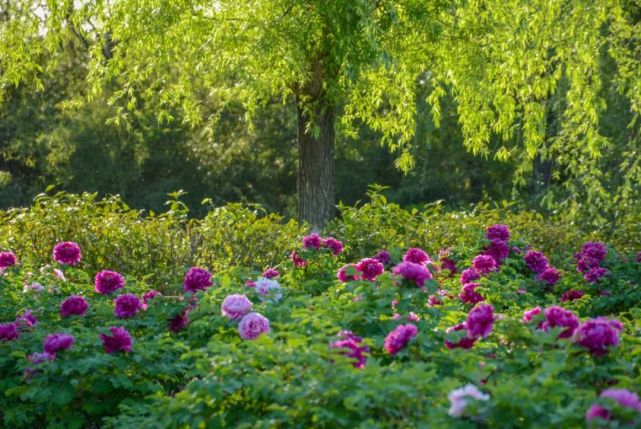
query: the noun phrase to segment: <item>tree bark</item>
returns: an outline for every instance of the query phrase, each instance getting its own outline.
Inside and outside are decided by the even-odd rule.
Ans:
[[[309,223],[316,232],[320,231],[327,221],[334,217],[335,207],[334,162],[334,142],[335,138],[334,125],[335,114],[333,106],[322,89],[311,96],[314,104],[305,104],[311,107],[313,115],[306,113],[300,95],[296,98],[298,122],[298,178],[297,182],[298,198],[298,215],[299,221]],[[311,131],[315,126],[319,131],[316,137]]]

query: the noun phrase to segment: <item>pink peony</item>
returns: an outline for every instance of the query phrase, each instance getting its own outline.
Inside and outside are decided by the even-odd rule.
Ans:
[[[104,295],[109,294],[113,292],[118,289],[123,288],[125,284],[125,279],[120,273],[112,271],[104,270],[96,274],[95,279],[95,290],[99,293]]]
[[[73,336],[68,334],[62,333],[56,333],[48,335],[44,340],[43,345],[44,351],[52,355],[56,355],[57,352],[61,350],[66,350],[72,347],[75,340]]]
[[[0,269],[4,269],[14,265],[18,262],[17,261],[16,256],[11,252],[0,252]]]
[[[278,302],[282,297],[280,285],[277,280],[260,277],[255,283],[255,289],[258,294],[261,301],[274,302]]]
[[[221,308],[222,315],[226,317],[231,320],[240,320],[245,314],[249,313],[252,309],[252,304],[250,300],[244,295],[234,294],[226,297],[223,301]]]
[[[469,312],[465,324],[467,331],[467,336],[470,338],[484,338],[489,335],[493,328],[493,324],[495,319],[493,311],[493,306],[489,304],[479,304]]]
[[[303,237],[302,242],[302,244],[303,248],[308,249],[313,249],[318,250],[320,249],[322,244],[322,240],[320,236],[317,234],[313,234]]]
[[[473,268],[470,268],[465,270],[461,273],[461,277],[460,279],[462,284],[464,284],[472,282],[476,280],[480,279],[481,276],[479,272]]]
[[[424,265],[431,262],[429,255],[423,250],[419,248],[409,248],[403,257],[403,262],[410,262],[418,264]]]
[[[460,300],[464,303],[471,304],[473,305],[483,301],[484,297],[474,290],[479,287],[480,287],[480,283],[468,283],[463,286],[461,293],[458,295]]]
[[[411,324],[404,325],[399,325],[392,331],[386,337],[384,346],[387,352],[391,355],[395,355],[405,347],[410,340],[416,336],[418,331],[415,325]]]
[[[253,340],[259,337],[261,334],[270,332],[270,327],[269,320],[260,314],[255,312],[253,312],[245,315],[241,320],[238,327],[239,334],[243,340]]]
[[[80,316],[84,316],[89,308],[89,305],[84,297],[77,295],[72,295],[65,300],[60,306],[60,313],[61,317],[65,318],[73,315]]]
[[[273,268],[268,268],[263,272],[261,276],[268,279],[271,279],[279,277],[279,272],[277,269]]]
[[[478,401],[489,401],[490,396],[481,392],[475,385],[469,384],[461,388],[456,389],[449,393],[448,398],[451,404],[448,414],[453,417],[462,417],[470,399]]]
[[[340,268],[337,273],[337,278],[339,281],[344,283],[350,281],[359,280],[360,278],[358,270],[355,264],[347,264]],[[352,272],[352,274],[348,274],[348,271]]]
[[[546,283],[551,286],[556,284],[560,278],[560,273],[555,267],[549,267],[537,275],[537,280],[542,281]]]
[[[384,272],[384,265],[376,259],[372,258],[364,258],[356,265],[356,269],[362,273],[362,277],[364,280],[373,281],[380,275]]]
[[[130,334],[124,327],[110,327],[111,335],[101,334],[99,336],[103,344],[104,351],[109,354],[119,351],[127,352],[131,352],[133,342]]]
[[[478,338],[472,338],[468,337],[467,334],[463,336],[456,342],[451,341],[447,339],[444,340],[445,346],[449,349],[453,349],[457,348],[468,349],[472,348]],[[462,323],[446,329],[445,334],[451,334],[455,332],[466,331],[466,327],[465,323]]]
[[[524,323],[528,323],[534,320],[535,317],[541,314],[542,314],[543,310],[539,307],[534,307],[534,308],[524,311],[522,320]]]
[[[60,242],[55,245],[53,249],[53,259],[57,262],[61,264],[73,266],[77,265],[81,259],[81,250],[78,244],[74,242]]]
[[[343,243],[340,241],[334,238],[329,237],[331,238],[326,238],[323,242],[323,246],[326,248],[330,249],[335,256],[341,254],[344,248]]]
[[[584,292],[580,290],[568,290],[563,293],[560,299],[561,302],[566,302],[575,300],[579,299],[585,295],[585,292]]]
[[[9,323],[0,323],[0,342],[12,341],[18,338],[20,334],[18,330],[18,324],[13,322]]]
[[[157,296],[161,296],[163,295],[159,292],[155,290],[150,290],[144,294],[142,299],[145,307],[145,311],[149,300],[150,300],[156,297]]]
[[[143,308],[143,304],[141,300],[136,296],[132,294],[123,294],[125,295],[120,295],[114,300],[115,306],[114,313],[116,317],[121,318],[130,318],[136,315]]]
[[[343,350],[342,354],[347,357],[357,360],[352,365],[356,368],[364,368],[367,358],[365,353],[369,352],[369,347],[358,345],[362,342],[362,338],[356,336],[350,331],[342,331],[337,335],[340,339],[330,344],[330,347],[334,349],[341,349]]]
[[[63,271],[59,269],[54,268],[53,271],[54,276],[60,280],[62,281],[66,281],[66,278]]]
[[[290,258],[296,267],[301,268],[306,266],[307,261],[298,255],[295,250],[291,252],[290,257]]]
[[[19,326],[21,329],[33,327],[37,325],[37,318],[33,315],[31,310],[27,309],[21,315],[16,318],[16,322]]]
[[[191,267],[186,274],[183,281],[183,291],[188,292],[194,293],[200,290],[204,290],[213,285],[213,283],[211,279],[212,275],[210,272],[205,269],[197,267]]]
[[[585,322],[580,325],[576,331],[575,336],[575,342],[580,345],[588,349],[593,354],[599,356],[605,354],[610,346],[618,346],[619,342],[619,336],[622,331],[622,324],[616,320],[610,320],[603,318],[597,318]]]
[[[393,270],[394,274],[398,275],[420,287],[424,286],[426,281],[432,279],[432,275],[430,271],[423,265],[418,264],[411,262],[402,262],[395,266]]]
[[[525,254],[524,259],[530,270],[539,275],[549,267],[549,262],[547,258],[543,253],[535,251],[529,251]]]
[[[573,335],[579,324],[579,320],[577,316],[570,311],[558,306],[553,306],[546,308],[544,312],[545,318],[540,327],[547,332],[550,328],[561,327],[565,328],[558,336],[559,339],[564,338],[568,338]]]
[[[506,242],[510,239],[510,232],[507,226],[502,224],[496,224],[489,226],[486,230],[486,238],[489,240],[500,240]]]

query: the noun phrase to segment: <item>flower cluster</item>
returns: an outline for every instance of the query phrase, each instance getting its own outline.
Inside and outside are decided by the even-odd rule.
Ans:
[[[334,256],[336,256],[342,253],[344,249],[344,246],[342,242],[332,237],[322,238],[318,234],[314,233],[309,235],[302,238],[302,248],[309,250],[319,250],[323,248],[329,249]]]
[[[588,349],[594,355],[598,356],[606,354],[609,347],[614,347],[619,345],[619,338],[623,328],[622,324],[617,320],[609,320],[601,317],[595,319],[589,320],[581,324],[576,331],[574,340],[579,345]]]
[[[586,420],[589,421],[600,419],[609,421],[614,419],[613,410],[610,404],[616,404],[621,407],[631,410],[636,411],[634,420],[627,422],[622,422],[634,425],[631,427],[636,427],[636,424],[641,423],[641,401],[637,394],[626,389],[611,388],[603,391],[599,397],[600,403],[591,405],[586,414]]]
[[[365,366],[367,358],[365,354],[369,352],[369,347],[365,345],[360,345],[362,338],[355,335],[350,331],[340,331],[337,335],[340,339],[329,344],[332,349],[341,349],[344,356],[355,359],[353,366],[356,368],[362,368]]]
[[[476,341],[489,335],[493,328],[493,324],[496,319],[493,306],[489,304],[479,304],[469,312],[465,322],[449,328],[445,331],[448,335],[465,332],[465,336],[456,335],[458,341],[452,341],[452,338],[445,338],[445,346],[449,349],[459,348],[468,349],[472,347]]]
[[[537,280],[541,281],[550,286],[554,286],[560,279],[560,272],[554,267],[550,265],[547,257],[541,252],[528,250],[524,256],[524,260],[529,269],[537,275]]]
[[[398,325],[396,328],[387,335],[384,346],[386,351],[391,355],[395,355],[405,347],[410,340],[416,336],[418,331],[416,326],[412,324]]]
[[[583,246],[580,252],[574,255],[577,262],[577,270],[584,275],[584,279],[589,283],[596,283],[603,277],[609,273],[609,270],[601,266],[607,255],[607,247],[602,242],[586,242]]]

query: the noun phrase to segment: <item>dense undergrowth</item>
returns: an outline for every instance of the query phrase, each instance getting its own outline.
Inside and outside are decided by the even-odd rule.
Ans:
[[[2,213],[0,247],[9,253],[1,254],[0,301],[0,413],[5,427],[194,427],[412,427],[449,428],[634,427],[641,423],[641,403],[633,396],[641,382],[641,265],[636,252],[641,249],[641,225],[632,221],[609,236],[506,207],[479,207],[473,212],[448,212],[436,204],[408,212],[373,192],[370,202],[358,207],[341,207],[341,217],[328,226],[321,239],[294,222],[252,206],[230,205],[214,209],[203,219],[189,219],[187,206],[174,199],[163,214],[145,214],[130,210],[116,198],[98,201],[94,195],[40,195],[32,207]],[[60,242],[77,242],[81,256],[70,243],[70,259],[61,258]],[[510,231],[488,226],[506,223]]]

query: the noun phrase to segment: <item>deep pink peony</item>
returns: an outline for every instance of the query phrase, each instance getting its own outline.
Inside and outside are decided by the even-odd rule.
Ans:
[[[481,276],[480,273],[473,268],[468,268],[461,273],[460,281],[463,284],[469,283],[474,281],[480,279]]]
[[[0,323],[0,342],[8,341],[12,341],[18,338],[20,334],[18,330],[18,324],[13,322],[9,323]]]
[[[393,272],[394,274],[402,276],[405,279],[412,282],[416,285],[420,287],[424,286],[426,281],[432,279],[432,275],[430,271],[423,265],[418,264],[411,262],[402,262],[394,267]]]
[[[16,322],[21,329],[25,328],[29,328],[33,327],[37,325],[37,318],[33,315],[31,310],[27,309],[21,315],[16,318]]]
[[[89,305],[84,297],[77,295],[72,295],[62,302],[60,306],[60,315],[65,318],[73,315],[80,316],[84,316],[89,308]]]
[[[457,348],[468,349],[472,348],[478,338],[472,338],[468,337],[467,334],[460,338],[458,342],[453,342],[447,339],[444,341],[445,345],[448,349],[453,349]],[[450,334],[454,332],[466,331],[466,327],[465,323],[462,323],[446,329],[446,334]]]
[[[582,257],[581,255],[577,261],[577,271],[578,271],[584,274],[588,272],[590,269],[594,268],[598,268],[600,265],[600,261],[594,258],[588,257]]]
[[[542,281],[546,283],[551,286],[556,284],[560,278],[560,273],[555,267],[549,267],[537,275],[537,280]]]
[[[510,249],[508,243],[504,241],[497,239],[492,239],[490,244],[488,245],[483,253],[486,255],[490,256],[499,264],[505,260],[509,255]]]
[[[473,305],[478,303],[484,301],[484,297],[474,290],[479,287],[480,287],[480,283],[468,283],[463,286],[460,294],[458,295],[460,300],[464,303],[471,304]]]
[[[376,259],[372,258],[364,258],[356,265],[356,269],[362,273],[362,278],[365,280],[373,281],[380,275],[384,272],[384,265]]]
[[[579,299],[585,295],[585,292],[584,292],[580,290],[566,290],[562,295],[560,299],[561,302],[566,302],[575,300]]]
[[[330,249],[335,256],[341,254],[344,248],[343,243],[335,238],[329,237],[330,238],[326,238],[323,242],[323,246],[326,248]]]
[[[159,292],[155,290],[150,290],[143,295],[143,303],[147,305],[148,301],[156,297],[157,296],[161,296],[163,295]]]
[[[318,250],[320,249],[322,244],[322,240],[320,236],[317,234],[313,234],[303,237],[302,242],[302,244],[303,248],[308,249],[313,249]]]
[[[349,281],[358,280],[360,279],[359,272],[355,264],[347,264],[340,268],[337,273],[337,279],[344,283]],[[348,271],[352,271],[353,273],[349,275]]]
[[[273,268],[267,268],[262,274],[261,276],[266,278],[269,279],[277,278],[279,276],[279,272],[277,269]]]
[[[431,262],[429,255],[423,250],[419,248],[409,248],[403,257],[403,262],[411,262],[424,265]]]
[[[200,290],[204,290],[213,285],[213,283],[211,279],[212,275],[210,272],[205,269],[197,267],[191,267],[186,274],[183,281],[183,290],[186,292],[190,292],[194,293]]]
[[[103,344],[104,351],[109,354],[119,351],[127,352],[131,352],[133,342],[130,334],[124,327],[110,327],[111,335],[101,334],[99,336]]]
[[[546,270],[549,266],[549,262],[546,256],[542,252],[532,251],[530,250],[525,254],[524,259],[528,267],[535,273],[539,274]]]
[[[378,260],[380,262],[385,265],[391,263],[391,257],[390,253],[386,250],[380,250],[373,258]],[[641,251],[640,254],[641,256]]]
[[[294,249],[290,254],[290,258],[295,266],[296,267],[301,268],[306,266],[307,261],[298,255]]]
[[[104,270],[97,273],[95,277],[95,290],[99,293],[104,295],[109,294],[113,292],[118,289],[123,288],[125,284],[125,279],[120,273],[112,271]]]
[[[472,261],[472,265],[475,270],[482,275],[490,274],[489,273],[498,269],[498,265],[495,259],[491,256],[485,254],[481,254],[476,256]]]
[[[44,352],[54,355],[61,350],[66,350],[72,347],[75,340],[73,336],[65,333],[56,333],[48,335],[44,340],[43,345]]]
[[[558,334],[558,338],[568,338],[572,336],[578,327],[579,323],[579,319],[574,313],[559,306],[553,306],[546,308],[544,312],[545,318],[540,327],[547,332],[550,328],[561,327],[566,328]]]
[[[260,314],[255,312],[253,312],[245,315],[239,323],[238,330],[241,337],[245,340],[253,340],[259,337],[261,334],[270,332],[270,327],[269,320]]]
[[[618,346],[619,342],[619,336],[623,328],[620,322],[616,320],[609,320],[605,318],[596,318],[585,322],[580,325],[576,331],[575,336],[575,342],[580,345],[588,349],[593,354],[598,356],[603,355],[608,352],[608,347],[614,346]]]
[[[54,246],[52,256],[55,261],[61,264],[73,266],[77,265],[81,259],[81,250],[79,245],[74,242],[67,241],[65,242],[59,242]]]
[[[132,294],[123,294],[125,295],[120,295],[114,300],[115,306],[114,313],[116,317],[121,318],[130,318],[136,315],[143,308],[143,304],[141,300],[136,296]]]
[[[434,295],[430,295],[428,299],[427,305],[430,307],[438,306],[443,304],[441,300],[438,296]]]
[[[387,352],[391,355],[395,355],[405,347],[410,340],[416,336],[418,331],[416,326],[412,324],[408,324],[404,325],[399,325],[392,331],[386,337],[384,346]]]
[[[600,242],[586,242],[583,246],[580,254],[584,257],[592,258],[596,260],[600,263],[604,260],[607,254],[607,248],[604,243]]]
[[[637,394],[626,389],[610,388],[612,389],[607,389],[600,394],[599,398],[608,398],[617,402],[619,406],[641,412],[641,401]],[[593,404],[586,414],[586,420],[590,421],[599,418],[606,420],[610,420],[612,416],[610,411],[601,405],[599,404]]]
[[[343,350],[342,354],[347,357],[357,360],[352,364],[356,368],[362,368],[365,366],[367,358],[365,353],[369,352],[369,346],[361,346],[362,338],[354,335],[351,331],[342,331],[337,335],[340,339],[330,344],[331,348]]]
[[[221,308],[222,315],[226,317],[231,320],[240,320],[247,313],[251,312],[252,308],[252,302],[244,295],[234,294],[226,297],[223,301]]]
[[[4,269],[14,265],[18,262],[17,261],[16,256],[11,252],[0,252],[0,269]]]
[[[584,278],[587,282],[591,283],[595,283],[597,282],[603,277],[609,273],[609,270],[605,268],[599,267],[594,267],[596,268],[591,268],[588,272],[584,274]]]
[[[465,324],[467,331],[467,336],[470,338],[474,338],[487,337],[493,329],[493,324],[495,319],[493,311],[493,306],[489,304],[479,304],[469,312]]]
[[[539,307],[535,307],[531,309],[524,311],[523,315],[522,320],[524,323],[528,323],[532,321],[538,315],[542,314],[543,310]]]
[[[503,224],[496,224],[489,226],[486,230],[486,238],[489,240],[496,240],[494,239],[500,240],[506,242],[510,239],[510,232],[507,226]]]

